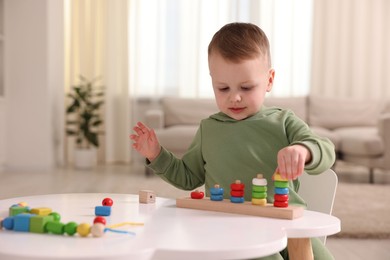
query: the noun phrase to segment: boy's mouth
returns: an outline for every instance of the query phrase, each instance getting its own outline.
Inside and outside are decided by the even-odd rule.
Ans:
[[[229,110],[234,113],[240,113],[246,108],[244,107],[230,107]]]

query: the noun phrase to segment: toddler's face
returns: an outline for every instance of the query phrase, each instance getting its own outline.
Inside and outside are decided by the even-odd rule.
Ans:
[[[274,76],[274,70],[269,69],[266,58],[260,57],[253,59],[243,60],[238,63],[236,63],[226,60],[220,55],[217,53],[213,53],[209,58],[209,66],[212,83],[217,105],[220,111],[237,120],[241,120],[253,115],[259,111],[264,101],[265,94],[271,90]]]

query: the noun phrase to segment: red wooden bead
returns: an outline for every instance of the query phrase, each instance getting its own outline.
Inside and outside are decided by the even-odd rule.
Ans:
[[[286,193],[285,195],[283,194],[274,194],[274,200],[276,201],[285,202],[283,201],[288,201],[289,197]]]
[[[288,201],[283,201],[285,202],[279,201],[274,201],[274,207],[279,207],[283,208],[288,207]]]
[[[241,181],[237,180],[236,180],[234,184],[233,182],[230,186],[231,190],[238,191],[243,191],[245,187],[245,184],[241,183]]]
[[[110,198],[105,198],[104,200],[103,198],[102,205],[105,206],[112,206],[113,204],[113,200]]]
[[[244,191],[242,190],[232,190],[230,193],[231,196],[236,197],[244,197]]]
[[[104,225],[106,225],[106,219],[105,218],[101,216],[97,216],[97,218],[96,216],[93,222],[95,224],[96,223],[100,223]]]
[[[203,199],[204,195],[204,192],[198,191],[195,191],[191,192],[191,198],[194,199]]]

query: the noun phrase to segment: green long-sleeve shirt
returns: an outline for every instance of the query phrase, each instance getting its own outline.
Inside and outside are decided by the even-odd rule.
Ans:
[[[272,176],[277,166],[277,154],[280,149],[293,144],[302,144],[310,150],[312,157],[312,161],[305,165],[305,171],[310,174],[318,174],[331,167],[335,160],[334,146],[329,140],[315,135],[305,123],[290,111],[272,107],[273,108],[262,107],[260,112],[244,120],[235,120],[222,113],[217,113],[202,121],[194,139],[188,150],[182,159],[178,159],[171,153],[163,148],[157,158],[147,165],[161,177],[178,188],[186,190],[191,190],[205,184],[206,195],[209,196],[209,189],[217,183],[225,189],[224,198],[230,198],[230,184],[239,179],[245,186],[245,200],[251,200],[251,192],[252,180],[259,172],[268,180],[268,201],[272,204],[274,192]],[[289,204],[306,204],[296,193],[299,187],[299,180],[289,182],[290,187]]]

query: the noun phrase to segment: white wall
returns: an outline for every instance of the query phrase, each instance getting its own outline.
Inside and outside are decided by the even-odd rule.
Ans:
[[[5,166],[6,170],[36,170],[49,169],[55,165],[56,152],[55,141],[58,136],[53,132],[54,126],[58,120],[54,113],[63,114],[59,98],[53,93],[58,93],[58,88],[63,89],[63,53],[61,49],[62,43],[57,46],[58,42],[63,42],[63,39],[53,40],[50,33],[53,33],[52,22],[58,24],[50,19],[62,20],[61,5],[50,3],[50,0],[37,0],[33,1],[15,0],[6,0],[4,8],[5,14],[5,97],[7,106],[6,119],[6,146],[5,153],[6,159]],[[63,27],[59,26],[57,30],[62,31]]]

